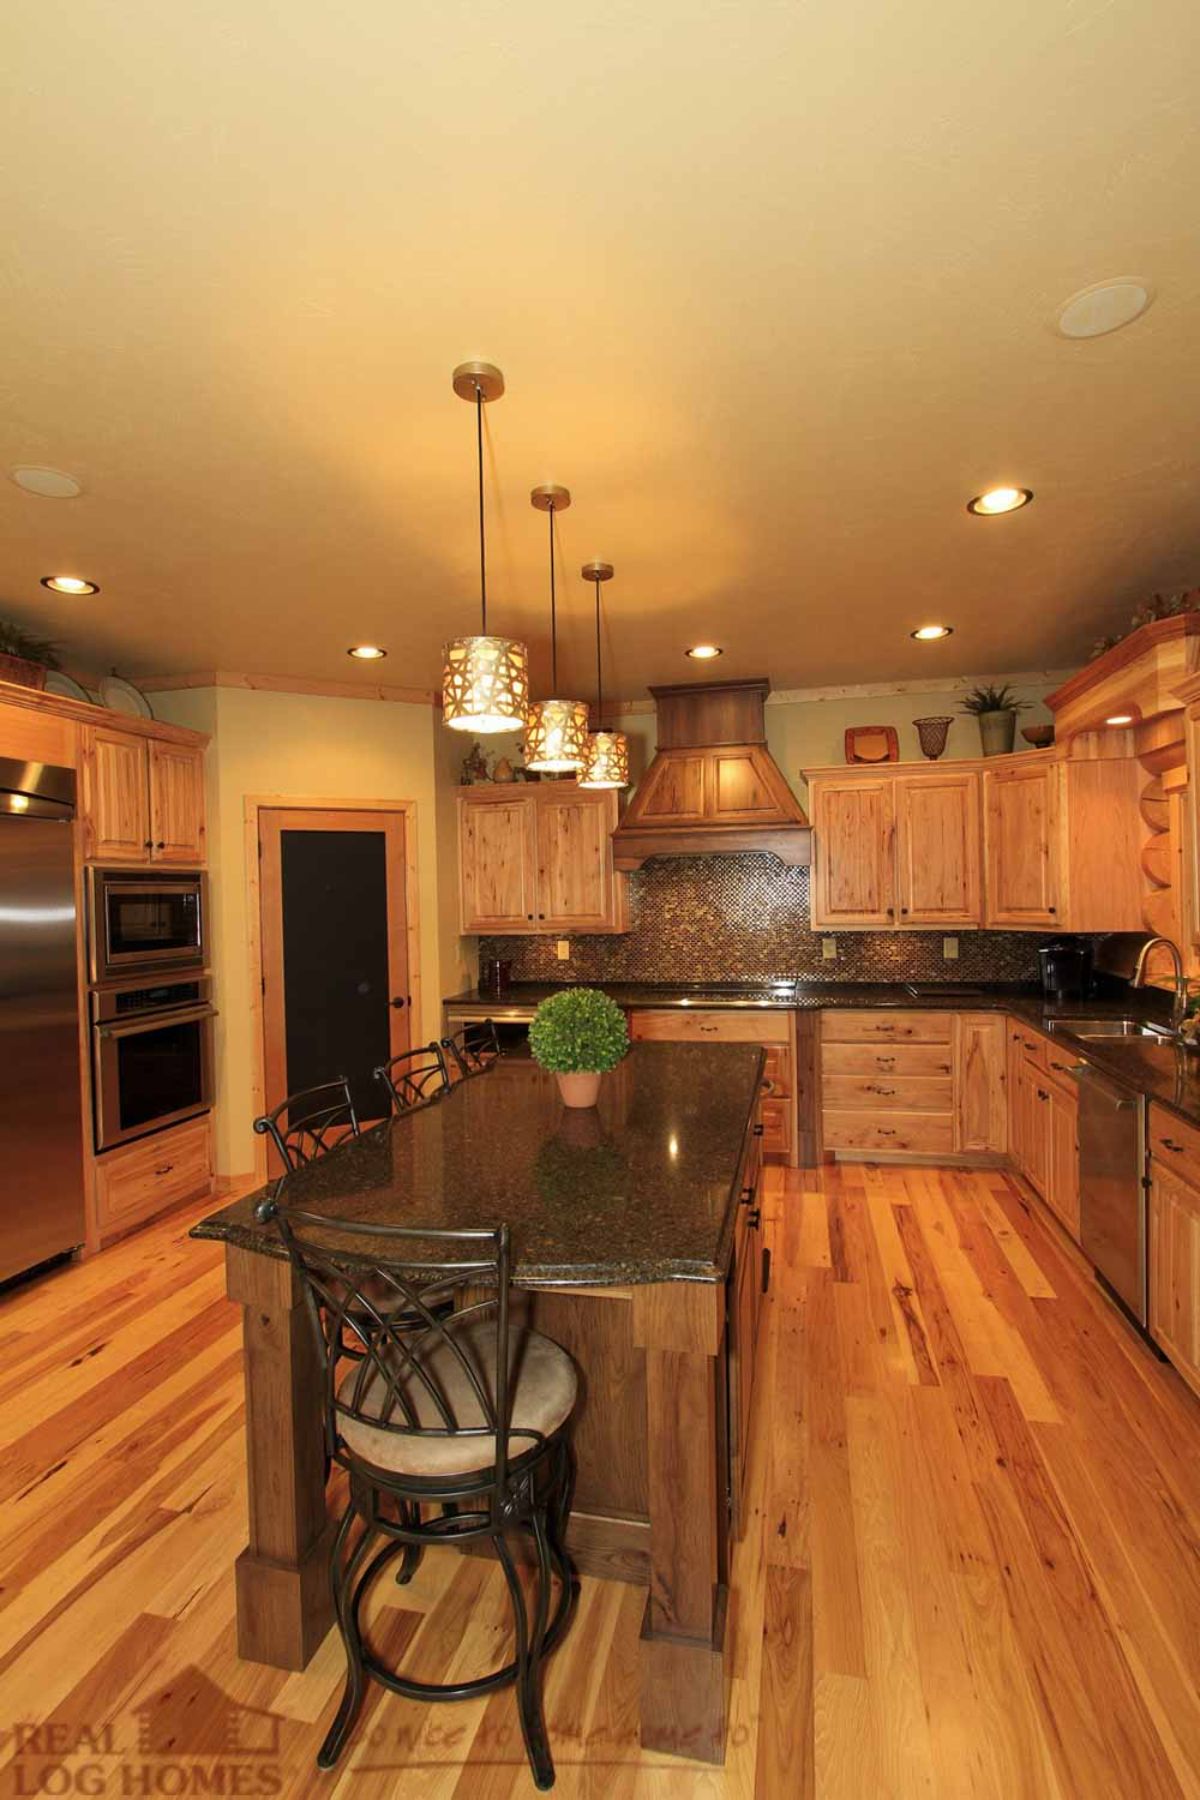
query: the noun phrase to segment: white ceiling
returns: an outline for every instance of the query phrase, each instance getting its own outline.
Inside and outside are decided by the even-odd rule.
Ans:
[[[39,501],[0,480],[0,609],[60,634],[74,663],[148,673],[216,668],[434,686],[444,636],[472,629],[477,615],[473,416],[449,389],[452,366],[477,355],[503,367],[509,392],[490,413],[493,625],[529,636],[544,679],[547,597],[544,519],[527,505],[532,483],[566,482],[576,503],[560,522],[568,684],[590,687],[590,598],[578,565],[600,555],[618,567],[606,594],[615,690],[701,674],[680,652],[701,637],[727,645],[720,674],[768,672],[779,687],[1071,664],[1147,592],[1200,581],[1200,236],[1200,10],[1192,0],[1013,0],[994,8],[943,0],[810,0],[407,3],[11,0],[3,31],[0,463],[50,463],[85,481],[79,501]],[[1140,322],[1105,339],[1068,343],[1051,328],[1058,304],[1084,284],[1129,273],[1152,280],[1158,299]],[[1005,520],[969,519],[966,498],[999,481],[1034,487],[1035,505]],[[63,602],[38,589],[39,575],[64,568],[101,582],[99,599]],[[365,637],[390,647],[383,670],[349,663],[344,647]],[[957,626],[945,644],[913,645],[907,630],[932,617]]]

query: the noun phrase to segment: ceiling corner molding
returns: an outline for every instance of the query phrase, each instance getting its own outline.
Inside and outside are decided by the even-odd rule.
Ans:
[[[899,696],[923,693],[968,691],[975,686],[1003,683],[1018,687],[1056,686],[1063,683],[1074,671],[1036,670],[858,684],[775,690],[767,698],[766,705],[799,704],[833,700]]]
[[[440,705],[440,694],[429,689],[411,688],[393,684],[326,681],[296,677],[215,670],[170,675],[138,677],[138,685],[144,692],[164,692],[216,687],[334,698],[433,706]]]

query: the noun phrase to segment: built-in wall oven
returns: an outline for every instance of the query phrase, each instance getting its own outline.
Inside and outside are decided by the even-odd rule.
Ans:
[[[88,872],[88,909],[90,980],[94,986],[173,971],[202,971],[207,965],[206,940],[206,876],[201,872],[164,872],[152,869],[117,869],[91,868]]]
[[[94,1115],[96,1148],[99,1153],[206,1111],[212,1106],[212,1049],[214,1012],[208,975],[175,974],[129,980],[95,988],[91,992]]]

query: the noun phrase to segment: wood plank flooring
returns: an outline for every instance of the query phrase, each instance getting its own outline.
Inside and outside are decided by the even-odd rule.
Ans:
[[[560,1793],[572,1800],[859,1800],[990,1796],[997,1800],[1151,1800],[1200,1795],[1200,1402],[1115,1317],[1072,1250],[1002,1173],[865,1166],[770,1174],[765,1214],[774,1267],[755,1402],[751,1527],[737,1553],[729,1759],[717,1770],[641,1752],[636,1731],[640,1589],[586,1580],[576,1623],[548,1670],[547,1696]],[[372,1691],[349,1761],[327,1777],[312,1762],[341,1685],[341,1648],[333,1635],[301,1676],[238,1663],[234,1644],[232,1560],[245,1541],[239,1318],[224,1298],[219,1248],[186,1239],[194,1210],[162,1222],[89,1263],[48,1277],[0,1303],[0,1793],[229,1793],[504,1800],[531,1792],[511,1695],[430,1710]],[[372,1626],[380,1642],[426,1680],[476,1673],[507,1654],[507,1600],[496,1568],[447,1552],[383,1597]]]

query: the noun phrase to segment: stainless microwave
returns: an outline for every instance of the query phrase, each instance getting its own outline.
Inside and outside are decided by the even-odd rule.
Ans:
[[[94,985],[170,971],[203,970],[207,965],[207,877],[201,872],[160,872],[155,870],[89,868],[88,877],[89,977]]]

